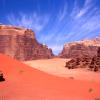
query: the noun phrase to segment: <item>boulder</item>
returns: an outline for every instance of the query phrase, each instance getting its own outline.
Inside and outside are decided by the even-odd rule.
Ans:
[[[3,73],[4,72],[0,71],[0,82],[5,81],[4,76],[3,78]]]

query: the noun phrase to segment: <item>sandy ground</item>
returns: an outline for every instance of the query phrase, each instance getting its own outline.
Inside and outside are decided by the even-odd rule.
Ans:
[[[9,57],[3,56],[5,55],[0,55],[0,70],[2,70],[4,74],[4,77],[6,81],[2,82],[0,82],[0,100],[100,100],[95,98],[100,98],[100,83],[96,82],[92,82],[80,80],[71,79],[67,78],[59,77],[52,75],[46,73],[33,68],[18,61],[14,60]],[[51,59],[50,61],[52,62]]]
[[[100,72],[93,72],[83,68],[84,69],[80,68],[76,69],[72,69],[70,70],[64,67],[66,62],[67,61],[70,59],[55,58],[52,59],[40,60],[27,61],[25,62],[24,63],[32,67],[45,72],[51,74],[62,77],[71,78],[73,78],[79,80],[87,80],[96,82],[100,82]]]

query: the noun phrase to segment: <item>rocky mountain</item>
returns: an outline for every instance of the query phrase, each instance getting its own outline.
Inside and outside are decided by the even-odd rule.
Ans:
[[[84,40],[70,43],[66,43],[64,46],[62,51],[59,55],[60,57],[67,58],[74,58],[86,56],[93,57],[95,54],[96,56],[96,53],[99,46],[100,48],[100,38],[96,38],[94,39],[88,40]]]
[[[19,60],[24,60],[22,61],[27,60],[40,59],[45,58],[49,58],[53,57],[53,54],[51,49],[50,49],[45,45],[41,44],[37,41],[35,37],[35,33],[32,30],[23,28],[16,27],[8,25],[0,25],[0,53],[1,53],[5,54],[11,57]]]

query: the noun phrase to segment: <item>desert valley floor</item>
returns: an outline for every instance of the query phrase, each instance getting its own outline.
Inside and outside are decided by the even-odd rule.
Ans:
[[[12,58],[2,55],[0,55],[0,70],[2,70],[4,74],[4,77],[6,81],[2,82],[0,82],[0,100],[100,100],[100,81],[99,76],[100,78],[100,74],[98,71],[98,73],[82,70],[78,69],[72,70],[68,70],[65,68],[64,67],[66,60],[67,59],[61,59],[57,58],[45,60],[37,60],[25,62],[20,62],[12,59]]]
[[[69,61],[69,59],[58,58],[54,58],[52,59],[38,60],[29,61],[23,62],[26,64],[32,67],[45,72],[53,75],[61,77],[72,78],[78,80],[87,80],[91,81],[100,82],[100,72],[99,72],[96,73],[91,71],[87,69],[82,68],[84,69],[80,68],[74,69],[70,69],[70,70],[65,67],[66,61]]]

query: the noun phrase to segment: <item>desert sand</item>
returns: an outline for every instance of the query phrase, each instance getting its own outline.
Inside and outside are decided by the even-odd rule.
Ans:
[[[96,100],[96,98],[100,98],[100,83],[98,82],[93,82],[82,80],[78,80],[67,78],[60,77],[52,75],[49,74],[31,67],[20,62],[12,59],[12,58],[2,55],[0,55],[0,70],[2,70],[4,74],[5,80],[7,81],[1,82],[0,83],[0,100]]]
[[[61,77],[72,78],[78,80],[85,80],[93,82],[93,81],[96,82],[100,82],[100,72],[94,72],[87,69],[82,68],[72,69],[69,70],[69,69],[65,67],[66,61],[71,60],[69,59],[55,58],[51,59],[39,60],[28,61],[25,61],[24,63],[32,67],[45,72],[47,73]]]

